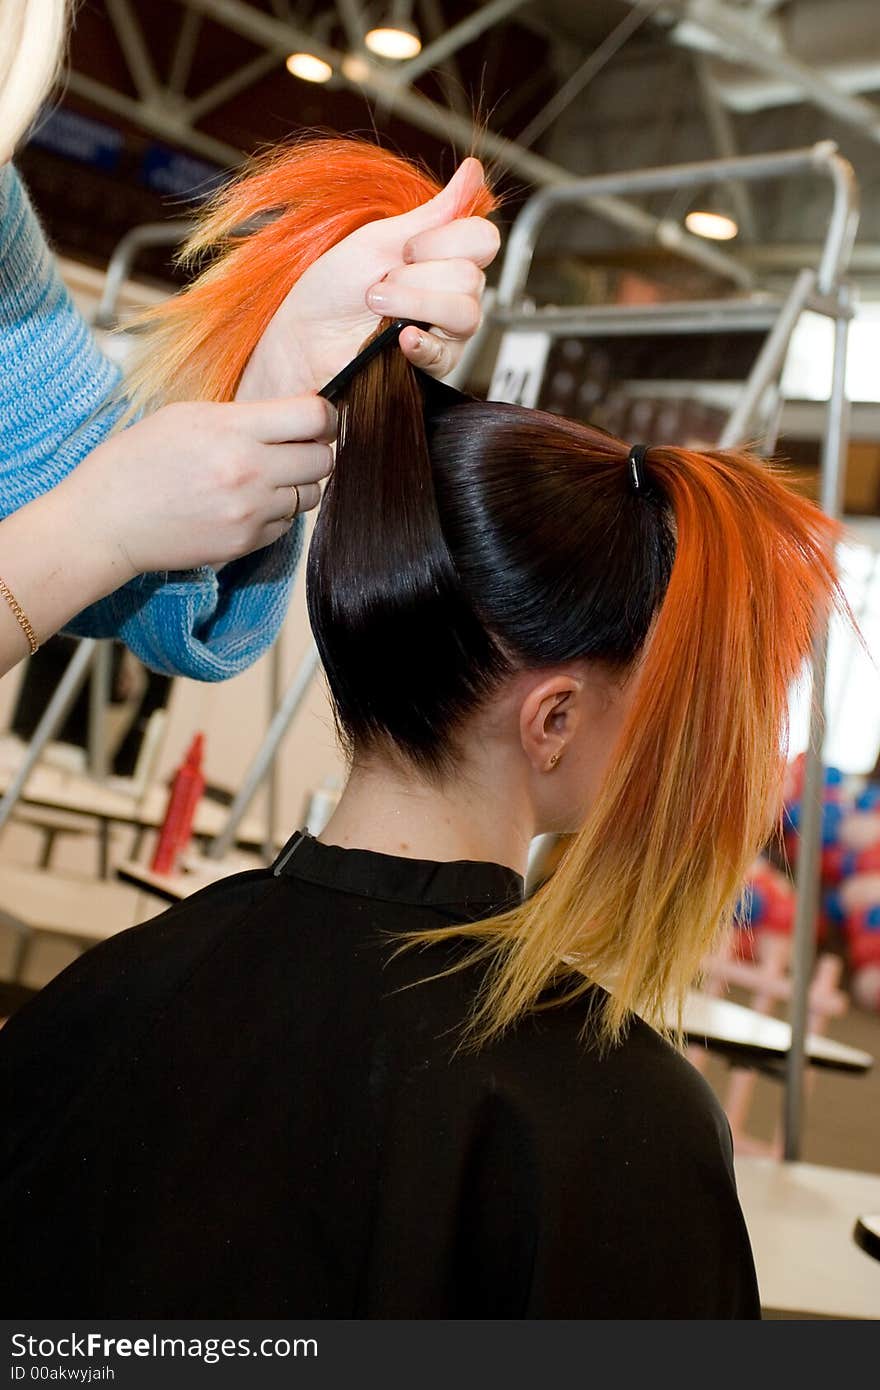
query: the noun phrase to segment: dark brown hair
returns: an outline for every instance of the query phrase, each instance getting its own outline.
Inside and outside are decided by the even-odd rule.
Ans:
[[[629,488],[618,441],[557,417],[498,403],[449,404],[442,389],[411,369],[400,352],[388,351],[354,381],[342,406],[336,468],[326,490],[309,554],[307,591],[311,622],[331,689],[340,735],[350,755],[381,742],[386,754],[399,750],[424,772],[441,773],[455,767],[457,728],[510,672],[584,657],[624,670],[639,652],[669,580],[675,548],[669,505],[654,486],[637,496]]]

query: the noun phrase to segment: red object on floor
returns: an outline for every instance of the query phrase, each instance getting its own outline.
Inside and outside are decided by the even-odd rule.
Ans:
[[[205,780],[201,767],[204,749],[204,735],[197,732],[190,746],[185,759],[175,775],[170,792],[168,804],[151,864],[151,870],[158,873],[171,873],[176,866],[179,856],[189,843],[196,809],[204,789]]]

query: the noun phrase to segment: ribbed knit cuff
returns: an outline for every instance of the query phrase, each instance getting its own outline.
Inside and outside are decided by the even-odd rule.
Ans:
[[[69,623],[66,630],[79,636],[118,637],[149,667],[164,674],[185,676],[202,681],[221,681],[241,673],[263,655],[273,643],[286,617],[303,543],[304,519],[300,516],[286,537],[263,549],[225,566],[218,575],[212,568],[139,577],[91,607]]]

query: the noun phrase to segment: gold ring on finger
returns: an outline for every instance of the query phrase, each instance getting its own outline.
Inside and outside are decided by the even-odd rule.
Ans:
[[[294,496],[294,503],[293,510],[287,515],[285,519],[291,522],[295,519],[299,512],[300,506],[300,494],[298,486],[294,484],[289,485],[293,492]]]

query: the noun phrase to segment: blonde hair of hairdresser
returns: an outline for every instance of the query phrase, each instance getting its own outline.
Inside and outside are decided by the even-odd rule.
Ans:
[[[11,159],[16,145],[27,130],[54,81],[64,49],[70,0],[0,0],[0,163]]]

